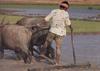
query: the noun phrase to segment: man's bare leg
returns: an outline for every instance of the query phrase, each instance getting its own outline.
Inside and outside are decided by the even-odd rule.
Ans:
[[[56,65],[62,64],[61,63],[61,48],[62,42],[62,38],[58,38],[55,40],[56,44]]]

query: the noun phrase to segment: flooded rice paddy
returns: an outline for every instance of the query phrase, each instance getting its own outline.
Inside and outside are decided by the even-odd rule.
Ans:
[[[92,70],[97,71],[100,71],[98,70],[100,69],[96,68],[100,66],[100,35],[74,35],[74,45],[76,58],[76,62],[77,64],[81,64],[88,63],[88,62],[94,65],[95,66],[98,66],[95,68],[94,66],[93,70],[92,68],[86,69],[88,68],[84,69],[86,68],[81,69],[83,68],[72,68],[57,70],[50,70],[53,71],[94,71]],[[42,68],[40,67],[45,67],[50,66],[47,63],[39,62],[34,61],[34,58],[31,64],[23,64],[25,63],[21,60],[22,61],[16,61],[16,56],[14,52],[10,50],[5,50],[5,55],[4,59],[0,60],[0,71],[27,71],[27,69],[38,68],[38,67]],[[70,35],[67,35],[67,37],[65,37],[62,45],[62,63],[68,65],[73,64],[73,59],[72,50],[70,38]],[[52,44],[53,47],[55,47],[54,41]]]
[[[74,35],[74,44],[76,59],[77,63],[87,63],[88,62],[98,65],[100,64],[100,35]],[[62,45],[62,62],[65,64],[72,64],[73,62],[72,48],[71,45],[70,35],[67,35],[67,37],[65,37],[63,42]],[[15,55],[13,51],[5,50],[5,56],[9,57],[8,58],[12,57],[14,60],[16,56]],[[55,45],[53,41],[52,45],[55,49]]]
[[[53,8],[41,8],[37,7],[39,8],[0,8],[2,11],[2,9],[6,10],[15,11],[11,14],[16,15],[20,15],[31,16],[35,16],[39,15],[40,16],[44,16],[51,12],[51,10],[55,9]],[[91,17],[95,18],[93,17],[98,17],[99,14],[100,16],[100,10],[96,9],[80,8],[79,7],[77,8],[78,7],[73,8],[75,7],[69,9],[70,18],[79,19],[84,19],[93,18]]]
[[[96,35],[92,35],[90,34],[88,35],[74,35],[74,45],[76,58],[76,62],[79,63],[86,63],[88,62],[92,64],[100,66],[100,34]],[[28,65],[23,63],[23,61],[19,62],[21,61],[16,61],[16,56],[14,52],[10,50],[5,50],[5,55],[4,59],[0,60],[0,71],[27,71],[27,69],[35,66],[47,66],[47,64],[41,63],[34,63],[34,62],[33,60],[32,64]],[[39,15],[44,16],[48,14],[53,8],[48,9],[48,8],[45,9],[41,8],[43,9],[37,8],[28,8],[30,9],[26,8],[0,8],[1,9],[14,11],[15,12],[10,12],[14,15],[23,15],[30,16]],[[99,15],[100,15],[100,10],[93,9],[77,8],[70,8],[69,13],[71,18],[80,19],[85,19],[89,17],[93,17]],[[71,43],[71,39],[70,35],[67,35],[64,39],[63,43],[62,44],[62,63],[65,64],[73,64],[73,59],[72,50]],[[67,70],[56,70],[59,71],[75,71],[75,69],[69,69]],[[76,69],[76,71],[94,71],[92,70],[84,70]],[[55,46],[54,41],[52,45],[55,49]],[[100,71],[98,70],[93,70],[96,71]]]
[[[100,35],[74,35],[74,45],[76,58],[76,62],[77,64],[81,64],[88,63],[88,62],[94,65],[94,66],[98,66],[95,68],[95,67],[87,69],[88,68],[84,69],[86,68],[81,69],[83,68],[72,68],[57,70],[50,70],[53,71],[94,71],[92,70],[97,71],[99,71],[100,69],[96,68],[100,66]],[[25,63],[21,60],[22,61],[16,61],[16,56],[13,51],[9,50],[5,50],[5,55],[4,59],[0,60],[0,71],[27,71],[27,69],[38,68],[38,67],[42,68],[40,67],[45,67],[50,66],[46,63],[43,63],[34,61],[34,58],[31,64],[23,64]],[[62,63],[68,65],[73,64],[73,59],[72,50],[70,38],[70,35],[67,35],[67,37],[65,37],[62,45]],[[52,44],[53,47],[55,47],[54,41]]]
[[[100,35],[74,35],[74,46],[76,55],[76,59],[77,63],[81,63],[88,62],[96,64],[100,64]],[[62,61],[65,63],[69,63],[67,64],[73,63],[72,46],[71,48],[71,38],[68,34],[66,38],[65,36],[62,46]],[[54,43],[53,42],[53,47],[55,47]]]

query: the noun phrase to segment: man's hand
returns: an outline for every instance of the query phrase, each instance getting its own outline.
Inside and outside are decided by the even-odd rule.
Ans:
[[[73,33],[73,29],[71,25],[69,25],[69,27],[71,31],[71,33]]]
[[[43,18],[41,22],[42,22],[42,24],[46,25],[47,23],[44,18]]]

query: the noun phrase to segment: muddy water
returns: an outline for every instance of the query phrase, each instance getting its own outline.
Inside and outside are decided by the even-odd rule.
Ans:
[[[82,64],[89,62],[92,64],[96,65],[100,65],[100,45],[99,47],[100,43],[99,45],[100,41],[100,35],[74,35],[74,45],[76,54],[76,58],[77,64],[84,63]],[[33,69],[31,68],[38,67],[45,67],[49,65],[46,63],[37,62],[33,60],[32,63],[33,64],[23,64],[25,63],[21,60],[22,61],[18,61],[14,60],[16,59],[16,56],[13,51],[7,50],[5,50],[5,55],[4,59],[0,60],[0,71],[27,71],[28,68]],[[67,37],[65,37],[62,45],[62,63],[64,64],[68,64],[68,65],[73,63],[72,49],[71,46],[70,35],[67,35]],[[51,70],[54,71],[92,71],[93,69],[84,69],[77,68],[73,69],[69,68],[71,69],[56,70]],[[54,48],[55,46],[54,41],[52,45]],[[99,71],[98,69],[94,69],[95,70],[95,71]]]
[[[85,63],[89,62],[94,64],[98,64],[96,65],[100,64],[100,35],[74,35],[74,46],[76,54],[76,59],[77,63]],[[63,63],[68,64],[73,63],[72,46],[71,48],[70,34],[69,36],[68,34],[66,38],[65,36],[62,46],[62,59]],[[54,43],[53,42],[53,47],[55,47]]]
[[[74,35],[74,45],[76,56],[77,63],[81,63],[88,62],[98,64],[100,64],[100,35]],[[66,38],[65,36],[63,43],[62,44],[62,62],[66,64],[70,64],[73,63],[72,46],[71,48],[70,34],[69,36],[68,34]],[[9,58],[14,59],[16,58],[16,57],[15,53],[13,51],[5,50],[5,58],[11,59]],[[55,49],[55,46],[54,41],[52,45]]]

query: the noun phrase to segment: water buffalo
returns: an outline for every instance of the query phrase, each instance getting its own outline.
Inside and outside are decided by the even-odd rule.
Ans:
[[[32,32],[28,30],[28,29],[23,26],[15,25],[5,25],[1,27],[0,28],[0,58],[2,58],[4,54],[4,49],[10,49],[14,51],[15,51],[15,52],[20,58],[20,55],[23,59],[25,63],[30,63],[32,58],[31,55],[31,54],[28,48],[29,47],[30,39],[31,41]]]
[[[49,24],[48,24],[45,22],[43,17],[31,18],[33,17],[25,17],[23,18],[16,23],[17,25],[21,25],[27,27],[29,29],[33,28],[31,29],[33,29],[33,33],[34,31],[31,41],[31,45],[32,43],[31,47],[34,46],[37,46],[39,49],[40,50],[42,45],[44,44],[46,37],[48,33],[49,27],[50,27]],[[55,55],[54,54],[54,50],[51,45],[49,46],[48,47],[46,55],[47,56],[54,59]],[[33,52],[34,48],[35,47],[31,48],[30,49],[33,55]],[[40,51],[37,52],[37,50],[35,50],[39,55],[40,53]],[[34,28],[31,27],[34,26],[39,26]]]
[[[44,28],[49,28],[49,24],[48,24],[45,22],[43,17],[34,17],[36,18],[32,17],[24,17],[18,21],[17,22],[17,23],[15,24],[20,25],[27,27],[29,29],[33,29],[34,31],[33,32],[37,31],[35,30],[40,30]],[[35,28],[31,28],[34,26],[35,26]],[[38,26],[38,27],[37,28],[37,26]]]

